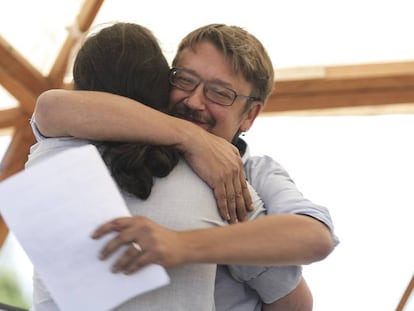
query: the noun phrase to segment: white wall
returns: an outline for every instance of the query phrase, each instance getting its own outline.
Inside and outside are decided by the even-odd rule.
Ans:
[[[265,153],[271,155],[286,168],[304,195],[315,202],[326,206],[330,209],[336,228],[336,233],[341,242],[334,251],[326,260],[305,267],[304,274],[314,294],[315,305],[314,311],[382,310],[387,311],[395,309],[414,271],[414,251],[413,247],[414,227],[414,186],[413,182],[414,170],[414,146],[412,137],[414,132],[414,115],[397,116],[329,117],[261,117],[246,136],[255,154]]]

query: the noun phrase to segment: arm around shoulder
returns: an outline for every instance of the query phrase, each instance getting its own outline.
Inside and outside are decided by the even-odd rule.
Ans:
[[[34,114],[38,128],[43,135],[48,137],[71,136],[84,139],[144,142],[165,145],[179,145],[185,136],[185,128],[192,125],[188,122],[172,117],[131,99],[110,93],[87,91],[80,91],[53,89],[42,93],[38,98]]]
[[[331,232],[324,224],[308,216],[284,214],[286,215],[270,215],[254,220],[224,227],[201,230],[189,232],[180,232],[181,238],[185,241],[187,262],[212,262],[226,264],[247,264],[276,266],[309,264],[323,259],[329,255],[333,249],[334,244]]]
[[[226,198],[234,197],[234,183],[237,191],[245,179],[242,169],[242,163],[237,149],[224,139],[213,135],[191,122],[177,118],[153,109],[143,104],[128,98],[113,94],[103,92],[62,90],[54,89],[42,93],[38,99],[34,115],[37,127],[41,134],[46,137],[72,136],[83,139],[102,141],[125,141],[174,146],[181,151],[185,159],[201,178],[207,182],[213,189],[223,215],[226,213]],[[233,221],[235,217],[235,212],[230,211]],[[244,202],[238,204],[244,208]],[[226,188],[230,190],[226,194]]]

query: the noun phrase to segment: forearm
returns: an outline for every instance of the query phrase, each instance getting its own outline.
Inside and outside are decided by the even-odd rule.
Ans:
[[[86,91],[50,90],[41,94],[38,99],[34,115],[38,129],[43,136],[49,137],[70,136],[84,139],[102,141],[119,141],[140,142],[158,145],[167,145],[176,147],[182,154],[186,161],[201,178],[213,189],[220,210],[223,217],[229,217],[233,223],[239,214],[240,220],[244,218],[246,206],[249,207],[251,200],[245,184],[245,178],[241,159],[238,150],[223,138],[214,135],[192,123],[155,110],[128,98],[108,93]],[[233,207],[235,192],[242,195]]]
[[[191,133],[197,130],[195,126],[189,122],[172,117],[127,98],[108,93],[83,91],[50,90],[42,94],[38,99],[34,115],[40,132],[46,137],[69,136],[94,140],[135,141],[166,145],[175,145],[182,149],[185,141]]]
[[[256,220],[218,228],[180,232],[182,242],[185,262],[235,264],[274,265],[299,265],[312,263],[323,259],[332,251],[333,243],[330,231],[320,222],[307,216],[291,215],[270,215]]]

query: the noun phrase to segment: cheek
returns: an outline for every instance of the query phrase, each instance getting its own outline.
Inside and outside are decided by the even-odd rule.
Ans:
[[[178,97],[177,92],[173,89],[171,89],[169,96],[169,108],[173,107],[178,101]]]
[[[230,114],[228,114],[225,108],[225,107],[214,104],[208,104],[210,105],[206,105],[206,111],[207,109],[209,113],[215,120],[217,125],[218,125],[221,127],[227,124]]]
[[[221,120],[220,121],[224,127],[231,129],[229,128],[238,128],[241,122],[243,117],[241,114],[241,112],[234,108],[237,108],[233,106],[231,107],[227,107],[219,106],[215,108],[217,109],[211,109],[213,114],[216,116],[217,120]]]
[[[211,114],[213,115],[216,121],[216,125],[214,129],[213,128],[213,133],[222,137],[228,140],[232,140],[234,135],[238,132],[241,122],[241,120],[238,113],[230,109],[225,108],[220,106],[216,108],[211,107],[210,110]]]

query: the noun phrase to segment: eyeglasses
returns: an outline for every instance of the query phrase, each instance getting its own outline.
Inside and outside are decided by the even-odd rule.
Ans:
[[[190,71],[185,69],[172,68],[170,72],[169,79],[171,85],[179,89],[190,92],[193,91],[203,82],[204,86],[203,90],[205,97],[214,103],[219,105],[226,106],[231,106],[238,97],[247,99],[249,101],[256,101],[261,99],[256,97],[241,95],[238,94],[233,90],[217,83],[203,80],[199,77]]]

